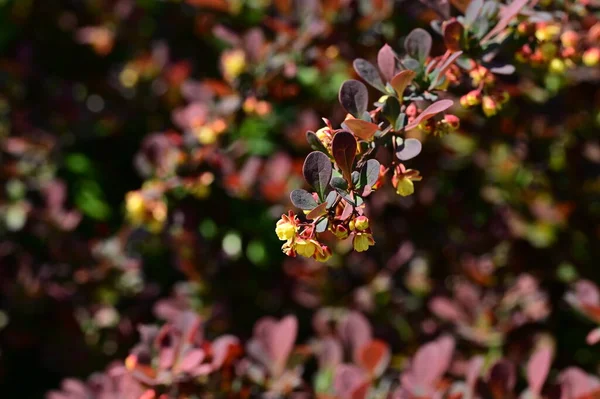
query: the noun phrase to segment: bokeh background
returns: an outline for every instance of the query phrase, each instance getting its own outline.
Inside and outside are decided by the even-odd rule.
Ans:
[[[460,91],[454,97],[461,130],[440,138],[423,134],[424,152],[410,164],[424,176],[412,197],[398,197],[389,186],[377,191],[367,203],[377,245],[365,253],[353,253],[348,243],[339,243],[327,264],[284,256],[274,231],[275,221],[290,208],[289,191],[304,185],[300,167],[309,150],[304,132],[321,128],[323,116],[339,125],[345,114],[337,99],[340,83],[355,76],[351,63],[357,56],[373,60],[384,43],[401,52],[403,39],[415,27],[428,28],[431,20],[460,13],[461,3],[378,0],[339,1],[197,0],[0,0],[0,391],[3,398],[39,398],[67,377],[85,378],[115,359],[124,359],[138,339],[137,324],[160,322],[177,309],[193,309],[209,321],[208,335],[231,333],[246,341],[260,316],[295,314],[299,320],[299,343],[312,334],[311,320],[317,309],[333,307],[357,309],[367,314],[378,336],[385,338],[395,353],[409,353],[443,331],[453,331],[453,322],[440,318],[431,304],[433,298],[451,298],[460,283],[473,284],[491,304],[470,320],[478,334],[461,338],[464,354],[497,352],[513,358],[536,337],[544,336],[555,344],[555,368],[576,365],[593,374],[598,370],[600,352],[584,340],[595,324],[577,314],[564,296],[579,279],[600,280],[600,141],[598,68],[576,69],[565,75],[521,63],[513,75],[499,77],[499,85],[511,94],[511,100],[495,117],[458,107]],[[534,299],[513,303],[503,298],[520,283],[533,285]],[[591,5],[584,26],[597,26],[597,12]],[[499,56],[513,63],[515,46]],[[440,55],[445,49],[438,39],[432,52]]]

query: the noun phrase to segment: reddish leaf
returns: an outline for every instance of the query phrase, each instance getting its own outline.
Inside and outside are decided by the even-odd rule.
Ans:
[[[355,399],[364,398],[360,395],[364,390],[364,385],[369,382],[366,373],[359,367],[349,364],[342,364],[337,366],[335,372],[333,386],[338,398],[343,399]]]
[[[356,363],[369,372],[373,377],[379,377],[385,370],[389,363],[391,355],[389,345],[381,340],[372,340],[358,349]]]
[[[369,141],[371,140],[379,128],[376,124],[359,119],[349,119],[344,121],[344,123],[351,132],[362,140]]]
[[[362,83],[356,80],[347,80],[342,85],[339,92],[339,101],[346,111],[356,117],[361,117],[364,112],[366,112],[368,105],[368,92],[366,86]]]
[[[308,219],[314,220],[326,214],[327,212],[327,203],[323,202],[308,213],[307,216]]]
[[[404,70],[395,75],[390,82],[391,85],[395,90],[401,102],[402,102],[403,93],[408,86],[412,81],[416,75],[415,71],[409,70]]]
[[[496,26],[486,34],[486,35],[481,41],[482,44],[484,44],[493,38],[504,30],[509,24],[518,14],[521,10],[530,0],[515,0],[501,11],[502,17]]]
[[[389,45],[386,44],[379,50],[377,58],[377,62],[379,69],[386,81],[390,81],[394,77],[396,69],[396,56],[393,50]]]
[[[441,100],[431,105],[427,108],[420,114],[410,123],[405,127],[405,130],[408,131],[413,129],[417,127],[420,123],[429,119],[439,113],[444,111],[450,107],[454,103],[450,100]]]
[[[436,88],[437,84],[454,62],[462,53],[462,51],[458,51],[449,55],[443,63],[439,67],[434,79],[429,87],[431,89]]]
[[[598,327],[589,332],[587,336],[586,337],[586,342],[590,345],[594,345],[600,342],[600,327]]]
[[[461,50],[461,40],[464,30],[462,24],[456,20],[454,20],[449,22],[443,26],[443,38],[447,49],[454,52]]]
[[[495,363],[489,372],[488,381],[488,385],[493,397],[499,399],[507,398],[509,394],[513,391],[516,380],[514,365],[507,360],[503,359]]]
[[[279,375],[284,369],[288,358],[293,348],[297,333],[297,320],[295,316],[287,316],[279,321],[270,317],[261,318],[255,325],[253,338],[248,344],[248,351],[255,357],[265,363],[265,366],[268,367],[272,375]]]
[[[332,153],[337,165],[340,169],[345,180],[351,183],[351,175],[354,161],[357,149],[357,142],[354,136],[348,132],[343,131],[336,134],[335,135],[332,142]]]
[[[527,377],[529,388],[534,394],[539,395],[549,372],[552,358],[552,350],[548,347],[544,347],[534,353],[531,357],[527,365]]]

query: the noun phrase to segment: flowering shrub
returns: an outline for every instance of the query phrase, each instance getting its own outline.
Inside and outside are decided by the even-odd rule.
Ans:
[[[596,1],[490,0],[170,0],[160,1],[102,0],[53,2],[5,1],[0,7],[3,18],[0,106],[1,166],[0,235],[0,375],[4,397],[45,397],[49,399],[288,398],[352,399],[519,398],[585,399],[599,397],[600,292],[596,260],[600,258],[599,128],[600,6]]]

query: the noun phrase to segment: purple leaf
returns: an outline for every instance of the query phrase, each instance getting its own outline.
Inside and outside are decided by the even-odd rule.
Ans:
[[[327,188],[331,179],[332,171],[332,166],[329,157],[323,153],[318,151],[314,151],[309,154],[306,159],[303,166],[303,174],[306,180],[315,190],[321,200],[323,199]]]
[[[408,131],[413,129],[417,127],[420,123],[429,119],[439,113],[444,111],[452,106],[453,102],[450,100],[441,100],[431,105],[427,108],[405,127],[405,130]]]
[[[315,208],[318,204],[310,193],[305,190],[301,189],[295,189],[290,195],[291,202],[298,208],[305,210],[311,210]]]
[[[396,157],[402,161],[407,161],[415,157],[420,153],[422,149],[422,145],[420,141],[416,139],[412,138],[406,138],[403,142],[399,149],[396,152]]]
[[[515,369],[513,364],[507,360],[502,359],[494,364],[489,373],[488,380],[488,385],[494,397],[499,398],[506,398],[513,391],[516,381]]]
[[[484,4],[484,0],[471,0],[470,4],[469,4],[465,13],[465,24],[468,28],[473,24],[479,15],[481,11]]]
[[[362,83],[356,80],[347,80],[341,85],[339,93],[339,99],[340,103],[347,112],[358,118],[362,116],[367,110],[368,104],[368,92],[366,86]]]
[[[432,44],[432,38],[430,34],[422,28],[417,28],[410,32],[410,33],[405,40],[404,45],[407,52],[411,57],[423,63],[429,55],[431,50]]]
[[[359,58],[353,62],[353,66],[358,75],[362,78],[369,84],[380,91],[385,92],[385,86],[382,81],[378,71],[371,63],[363,59]]]
[[[389,45],[385,44],[378,52],[377,61],[378,67],[386,81],[390,81],[394,76],[396,72],[396,56],[393,50]]]
[[[354,161],[357,149],[357,142],[354,136],[348,132],[343,131],[336,134],[335,135],[332,142],[332,152],[336,163],[340,169],[345,180],[351,183],[351,175]],[[329,183],[328,179],[327,183]]]

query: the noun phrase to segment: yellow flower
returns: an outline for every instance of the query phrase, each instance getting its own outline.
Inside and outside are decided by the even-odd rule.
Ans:
[[[409,177],[404,177],[397,180],[396,191],[397,194],[403,196],[408,196],[414,193],[414,184],[412,180],[411,181]]]
[[[287,241],[292,239],[295,235],[296,231],[296,226],[292,223],[281,218],[277,223],[276,228],[276,233],[279,239],[283,241]]]
[[[323,245],[321,245],[317,250],[314,255],[315,259],[320,262],[324,262],[330,259],[332,255],[331,251],[327,246]]]
[[[585,52],[582,57],[582,60],[585,65],[589,67],[596,66],[600,61],[600,49],[596,48],[591,48],[586,51]]]
[[[354,238],[353,243],[354,250],[358,252],[362,252],[368,250],[369,246],[371,246],[375,244],[374,240],[371,234],[367,233],[364,233],[360,232],[362,233],[357,233]]]
[[[555,58],[550,62],[549,67],[550,72],[556,74],[561,75],[565,72],[566,68],[565,64],[562,60],[558,58]]]
[[[235,79],[245,71],[246,65],[246,59],[244,51],[240,49],[233,49],[235,50],[230,50],[223,53],[222,60],[223,76],[224,74],[225,79],[230,81]]]
[[[201,127],[195,129],[194,133],[198,140],[201,144],[206,145],[215,143],[217,138],[217,134],[214,130],[209,127],[205,126],[201,126]]]
[[[488,96],[484,96],[482,102],[482,109],[485,115],[488,117],[495,115],[497,112],[499,107],[492,97]]]
[[[313,256],[317,248],[314,242],[314,240],[308,240],[300,239],[296,241],[295,246],[296,252],[300,255],[308,258]]]
[[[144,219],[145,209],[144,199],[141,193],[137,191],[133,191],[126,194],[126,208],[129,218],[134,222],[140,223]]]

